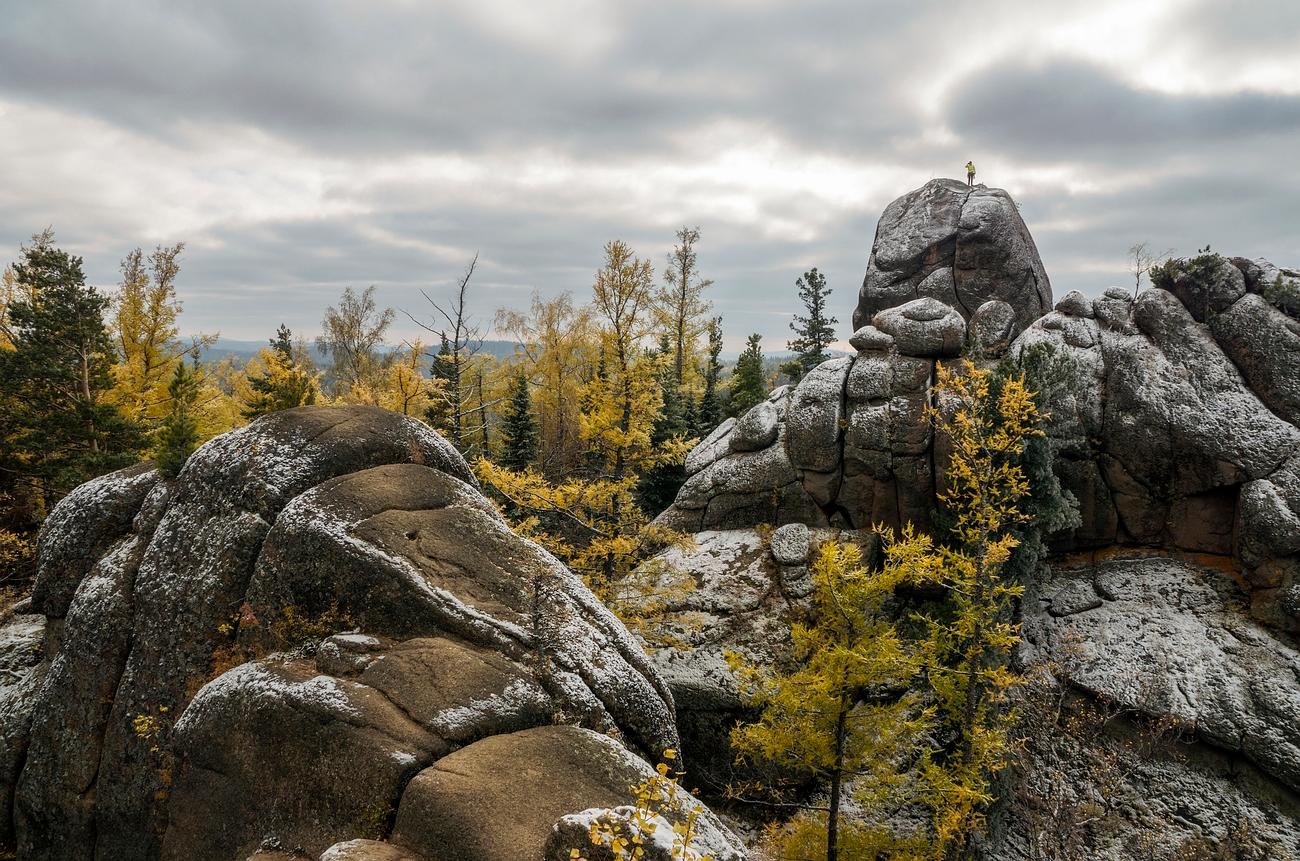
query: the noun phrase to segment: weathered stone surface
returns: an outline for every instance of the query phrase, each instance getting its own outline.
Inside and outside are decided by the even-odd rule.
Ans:
[[[729,435],[736,424],[736,418],[728,418],[703,440],[694,447],[685,460],[685,470],[688,476],[696,474],[730,452],[729,439]]]
[[[849,340],[851,346],[860,352],[879,352],[888,350],[894,343],[893,337],[870,325],[865,325],[856,330]]]
[[[53,509],[43,525],[38,540],[36,579],[32,595],[32,610],[54,618],[63,618],[81,580],[109,547],[130,530],[133,521],[148,495],[160,481],[160,475],[148,464],[139,464],[94,479],[76,488]]]
[[[880,219],[852,324],[859,329],[880,311],[925,296],[958,308],[966,317],[988,299],[1006,300],[1017,312],[1017,333],[1051,307],[1051,288],[1034,243],[1013,201],[1005,191],[943,179],[934,180],[890,203]]]
[[[1300,319],[1300,269],[1277,266],[1262,258],[1251,260],[1240,258],[1231,258],[1233,264],[1240,269],[1245,277],[1247,290],[1268,297],[1271,303],[1293,318]]]
[[[1189,260],[1172,261],[1165,286],[1198,322],[1208,322],[1215,315],[1227,310],[1246,293],[1246,281],[1242,271],[1226,258],[1216,255],[1210,255]]]
[[[873,326],[894,338],[896,349],[905,356],[928,357],[949,357],[959,355],[966,336],[966,323],[960,314],[950,306],[931,298],[926,297],[878,312],[872,320]]]
[[[770,542],[772,555],[779,565],[801,565],[807,562],[811,551],[809,528],[803,524],[787,524],[773,531]]]
[[[418,774],[405,789],[391,842],[435,859],[455,858],[461,861],[498,861],[505,858],[543,861],[557,821],[567,815],[593,809],[615,808],[633,802],[631,788],[654,773],[652,767],[606,736],[572,726],[551,726],[488,738],[456,751]],[[735,838],[708,811],[698,808],[706,829],[739,852]],[[697,804],[683,791],[681,804]]]
[[[720,828],[712,815],[687,793],[683,792],[670,817],[661,813],[654,816],[651,825],[643,828],[640,824],[641,813],[633,806],[623,806],[611,809],[596,808],[564,816],[554,826],[546,848],[545,861],[571,861],[575,849],[590,861],[614,861],[623,856],[622,852],[617,854],[607,841],[594,846],[590,838],[593,828],[601,829],[599,833],[614,833],[643,847],[645,861],[744,861],[746,856],[731,834]],[[688,820],[693,810],[699,810],[689,841],[683,841],[674,827]]]
[[[824,472],[832,471],[837,467],[840,456],[839,440],[841,432],[845,379],[853,362],[849,357],[842,357],[825,362],[805,375],[792,394],[786,417],[785,447],[791,464],[796,468]]]
[[[1056,303],[1055,309],[1063,314],[1074,317],[1089,318],[1093,317],[1093,309],[1092,302],[1081,292],[1077,290],[1070,290]]]
[[[1242,374],[1251,388],[1274,413],[1294,425],[1300,425],[1300,320],[1290,317],[1255,294],[1247,294],[1229,308],[1211,319],[1210,328],[1215,339]]]
[[[355,839],[336,844],[321,854],[319,861],[429,861],[422,856],[386,842],[366,839]]]
[[[776,441],[778,433],[778,412],[776,407],[771,401],[765,401],[749,409],[737,422],[729,437],[730,450],[738,452],[756,451],[767,447]]]
[[[1236,586],[1225,573],[1164,557],[1116,559],[1084,569],[1060,569],[1041,594],[1054,596],[1088,582],[1102,602],[1074,601],[1074,612],[1027,614],[1023,630],[1033,656],[1055,656],[1069,667],[1069,682],[1152,716],[1173,715],[1185,721],[1204,742],[1244,755],[1278,781],[1294,789],[1300,786],[1300,656],[1291,645],[1246,619],[1247,607]],[[1083,654],[1065,655],[1066,646]],[[1056,599],[1042,598],[1049,609]]]
[[[35,694],[40,688],[48,667],[45,649],[47,622],[44,616],[33,614],[21,614],[0,621],[0,852],[14,846],[14,791],[28,751],[28,736],[36,703]]]
[[[756,529],[699,532],[692,548],[671,547],[636,571],[636,582],[650,594],[663,594],[684,576],[692,578],[696,588],[672,602],[657,624],[656,635],[676,643],[673,648],[654,648],[650,656],[673,691],[683,752],[692,781],[720,794],[736,775],[729,735],[735,721],[747,713],[738,688],[736,675],[727,665],[726,654],[733,651],[757,666],[772,666],[790,653],[790,622],[804,614],[810,584],[800,591],[791,581],[808,577],[805,566],[779,564],[776,553],[791,558],[784,550],[777,551],[778,538],[774,532],[769,549]],[[808,534],[808,556],[823,542],[832,538],[860,543],[869,564],[876,546],[873,534],[814,528]]]
[[[254,850],[268,834],[316,855],[342,839],[381,836],[407,782],[421,768],[448,751],[448,745],[422,728],[380,692],[359,682],[322,675],[311,661],[284,657],[243,664],[203,687],[175,728],[174,742],[183,764],[175,782],[162,858],[222,861]]]
[[[44,548],[44,601],[61,615],[20,617],[0,634],[0,669],[21,665],[22,672],[0,673],[0,760],[4,805],[0,849],[16,837],[21,858],[236,859],[304,850],[312,857],[344,840],[385,837],[407,782],[417,771],[458,746],[562,720],[615,734],[648,756],[678,744],[670,690],[627,630],[553,557],[513,533],[478,492],[463,459],[425,426],[399,415],[369,408],[308,408],[278,413],[209,443],[194,455],[175,481],[163,483],[155,473],[126,472],[79,493],[100,520],[56,510]],[[23,625],[42,632],[40,661],[5,638]],[[70,527],[95,537],[80,554],[60,535]]]
[[[969,327],[972,344],[979,355],[990,358],[996,358],[1005,354],[1013,338],[1019,332],[1016,328],[1017,319],[1014,309],[1006,302],[999,300],[992,300],[981,305],[971,317]]]

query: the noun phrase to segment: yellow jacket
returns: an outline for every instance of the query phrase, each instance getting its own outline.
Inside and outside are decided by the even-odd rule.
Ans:
[[[975,174],[976,170],[973,162],[968,162],[965,167],[969,174]]]

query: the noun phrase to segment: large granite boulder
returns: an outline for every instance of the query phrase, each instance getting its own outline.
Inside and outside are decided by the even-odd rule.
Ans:
[[[1051,287],[1035,245],[1014,201],[1005,191],[980,185],[973,188],[954,180],[936,179],[890,203],[880,218],[853,321],[855,330],[868,323],[881,311],[920,298],[931,298],[952,307],[968,320],[983,303],[1001,299],[1015,309],[1017,333],[1052,308]]]
[[[307,407],[275,414],[205,444],[171,482],[144,466],[109,475],[74,492],[50,514],[41,534],[37,583],[28,613],[0,621],[0,850],[14,845],[20,858],[180,859],[317,858],[423,859],[468,858],[486,831],[451,830],[435,850],[394,834],[394,822],[420,823],[398,815],[417,786],[423,803],[438,803],[417,776],[460,751],[550,726],[602,739],[598,756],[552,759],[548,779],[575,788],[603,780],[607,793],[572,793],[573,805],[548,809],[528,845],[509,856],[538,861],[559,817],[631,803],[628,787],[618,783],[678,743],[671,689],[624,626],[556,559],[510,530],[482,495],[461,456],[426,426],[392,412],[364,407]],[[612,778],[607,771],[613,750],[630,766]]]

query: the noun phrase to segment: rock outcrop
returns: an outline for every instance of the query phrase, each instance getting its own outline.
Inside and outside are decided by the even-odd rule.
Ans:
[[[1017,333],[1052,307],[1051,287],[1035,245],[1014,201],[1005,191],[980,185],[972,188],[956,180],[936,179],[890,203],[880,218],[853,321],[855,330],[871,322],[877,313],[919,298],[930,298],[949,306],[969,320],[984,302],[1000,299],[1015,310]]]
[[[789,618],[775,570],[756,580],[762,532],[772,527],[863,529],[911,522],[928,528],[943,481],[944,453],[926,418],[936,363],[962,353],[987,366],[1006,357],[1030,373],[1048,403],[1047,437],[1061,487],[1078,503],[1079,522],[1049,537],[1053,556],[1024,603],[1025,661],[1063,662],[1081,641],[1085,657],[1060,679],[1080,695],[1115,704],[1138,722],[1176,717],[1189,730],[1172,752],[1150,755],[1126,778],[1121,819],[1131,824],[1089,849],[1095,858],[1124,859],[1145,829],[1174,847],[1186,839],[1221,841],[1245,826],[1268,847],[1300,846],[1300,673],[1294,637],[1300,632],[1300,298],[1300,273],[1263,262],[1209,255],[1163,267],[1157,286],[1139,294],[1112,287],[1094,299],[1072,290],[1055,304],[1027,230],[1006,193],[936,180],[892,203],[880,220],[850,339],[857,355],[825,362],[790,391],[776,394],[778,429],[768,448],[730,447],[731,424],[723,425],[691,454],[688,483],[661,521],[696,532],[711,580],[769,583],[768,604],[735,633],[710,616],[705,640],[657,657],[675,691],[685,747],[719,743],[743,706],[721,694],[733,680],[706,643],[715,635],[760,661],[774,660],[789,643],[767,620]],[[1024,843],[1025,815],[1010,795],[985,856],[1000,861],[1033,857]],[[1051,768],[1086,779],[1083,746]],[[677,563],[680,551],[671,551],[655,563]],[[682,625],[670,620],[665,629],[682,637]],[[758,630],[763,650],[746,648]]]
[[[29,606],[0,625],[0,847],[15,844],[19,859],[243,859],[251,856],[347,859],[542,858],[560,817],[632,803],[630,789],[665,749],[678,747],[671,690],[631,635],[562,564],[509,529],[482,495],[461,456],[425,425],[379,409],[306,407],[267,416],[202,446],[173,482],[144,465],[106,476],[77,489],[52,512],[40,534],[37,583]],[[711,844],[733,846],[735,839],[706,812],[700,820]]]

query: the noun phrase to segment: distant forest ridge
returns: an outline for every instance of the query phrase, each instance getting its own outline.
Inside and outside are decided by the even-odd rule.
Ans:
[[[267,340],[249,340],[231,339],[222,337],[217,339],[211,346],[201,351],[200,360],[206,362],[216,362],[229,357],[245,362],[270,344]],[[506,340],[484,340],[479,350],[480,353],[500,358],[508,358],[514,355],[519,346],[517,342]],[[776,365],[788,360],[797,354],[789,351],[773,352],[764,351],[765,367],[770,364],[773,371]],[[729,354],[724,354],[724,365],[733,364],[740,351],[733,351]],[[381,349],[391,352],[399,347],[400,343],[382,345]],[[827,355],[832,357],[849,354],[828,348]],[[314,338],[306,341],[314,351]],[[436,344],[429,349],[437,349]]]

